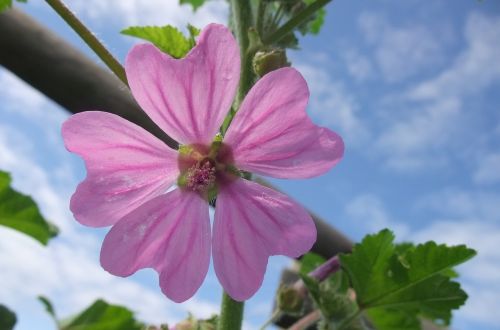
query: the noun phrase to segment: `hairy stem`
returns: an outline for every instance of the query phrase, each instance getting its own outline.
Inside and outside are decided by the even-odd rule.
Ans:
[[[224,292],[223,295],[221,307],[221,311],[218,322],[217,330],[237,330],[241,329],[243,316],[244,302],[239,302],[232,299],[228,294]]]
[[[333,0],[317,0],[295,16],[274,32],[268,36],[265,37],[263,41],[264,44],[268,45],[276,43],[302,23],[311,16],[327,4]]]
[[[239,86],[236,99],[236,107],[237,109],[243,99],[252,86],[255,78],[252,68],[252,57],[248,32],[253,23],[252,10],[249,0],[231,0],[231,15],[235,33],[239,43],[241,60],[241,73]]]
[[[124,69],[123,67],[94,35],[74,14],[61,0],[45,0],[68,24],[87,44],[111,70],[117,77],[127,85],[127,81]]]
[[[252,10],[249,0],[230,0],[231,11],[230,12],[230,20],[234,29],[235,34],[239,44],[240,50],[241,65],[240,70],[240,80],[235,101],[224,121],[221,128],[222,135],[224,135],[228,128],[235,114],[244,98],[254,83],[255,76],[252,67],[252,61],[255,50],[251,49],[251,44],[249,36],[249,30],[253,23]]]

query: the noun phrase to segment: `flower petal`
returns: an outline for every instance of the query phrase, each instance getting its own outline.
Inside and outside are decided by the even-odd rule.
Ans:
[[[232,103],[239,80],[240,66],[239,48],[230,31],[222,25],[210,24],[201,32],[197,44],[184,59],[177,60],[163,53],[151,44],[136,45],[127,56],[125,67],[130,88],[137,102],[152,119],[157,124],[168,134],[182,144],[203,143],[210,143],[218,131]]]
[[[308,251],[316,241],[316,228],[309,214],[300,206],[284,195],[254,182],[239,179],[222,188],[217,197],[212,248],[215,272],[223,287],[233,299],[240,301],[246,300],[254,294],[261,285],[269,256],[278,254],[296,258]]]
[[[146,201],[164,192],[175,180],[179,173],[177,163],[177,152],[167,146],[161,141],[140,127],[116,115],[108,113],[95,111],[89,111],[76,114],[72,116],[63,124],[62,135],[67,149],[79,155],[84,159],[87,170],[87,177],[78,187],[71,200],[70,207],[76,219],[81,223],[88,226],[96,227],[112,225],[125,215]]]
[[[101,251],[101,264],[104,269],[114,275],[125,277],[130,275],[142,268],[153,267],[160,275],[160,285],[164,294],[174,301],[181,302],[190,298],[202,284],[208,270],[210,258],[210,224],[208,208],[208,204],[196,193],[176,189],[164,195],[159,196],[141,206],[127,215],[112,228],[105,238]]]
[[[231,125],[224,139],[224,143],[231,146],[235,163],[238,168],[255,173],[281,178],[308,178],[322,174],[339,162],[343,155],[344,145],[340,136],[328,129],[317,126],[311,122],[305,111],[309,95],[307,84],[299,72],[292,68],[282,68],[266,75],[256,83],[244,100]]]

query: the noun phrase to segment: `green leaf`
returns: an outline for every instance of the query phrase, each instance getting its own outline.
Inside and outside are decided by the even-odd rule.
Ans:
[[[319,34],[320,30],[324,23],[326,15],[326,11],[325,8],[321,8],[310,17],[303,23],[298,27],[299,31],[304,35],[310,33],[315,35]],[[303,0],[307,7],[318,0]]]
[[[341,261],[343,268],[347,271],[356,294],[356,298],[361,308],[366,309],[377,307],[415,309],[427,315],[431,315],[448,323],[451,316],[451,310],[460,307],[468,297],[458,283],[451,281],[450,277],[444,275],[450,268],[466,261],[473,257],[477,252],[462,245],[449,247],[444,245],[438,245],[434,242],[428,242],[406,250],[405,255],[399,255],[393,243],[394,235],[388,230],[384,230],[375,235],[368,235],[360,244],[356,244],[351,255],[341,255]]]
[[[62,330],[141,330],[144,326],[144,325],[135,320],[132,312],[125,307],[109,304],[102,300],[98,300],[76,317],[68,324],[60,329]]]
[[[195,11],[204,4],[205,0],[181,0],[178,2],[182,5],[183,4],[189,4],[193,7],[193,11]]]
[[[315,18],[309,24],[309,31],[313,34],[318,35],[324,23],[326,14],[326,10],[322,7],[317,13]]]
[[[159,49],[175,58],[182,58],[195,46],[195,37],[199,34],[199,30],[192,25],[188,25],[189,37],[185,37],[181,31],[175,27],[170,25],[160,27],[158,26],[135,26],[129,27],[121,31],[121,33],[127,35],[143,39],[149,41],[159,48]]]
[[[38,299],[44,306],[49,315],[57,322],[55,311],[51,302],[46,297],[42,296],[38,296]]]
[[[390,308],[374,308],[367,311],[367,313],[376,329],[381,330],[399,330],[403,329],[408,330],[420,330],[421,326],[420,321],[417,316],[418,311],[414,310],[388,309]]]
[[[13,1],[11,0],[0,0],[0,12],[1,12],[11,7],[12,7]],[[28,1],[26,0],[15,0],[18,2],[22,3],[26,3]]]
[[[49,239],[57,235],[58,232],[56,227],[43,218],[35,202],[28,196],[22,194],[14,190],[10,187],[11,179],[8,173],[0,171],[0,225],[6,226],[24,233],[32,237],[45,245],[47,244]]]
[[[5,306],[0,304],[0,329],[3,330],[10,330],[14,329],[14,327],[17,321],[16,315],[10,310]]]
[[[12,5],[12,0],[0,0],[0,12],[5,10],[11,7]]]

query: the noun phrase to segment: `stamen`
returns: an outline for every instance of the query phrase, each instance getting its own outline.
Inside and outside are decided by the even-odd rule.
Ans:
[[[186,187],[192,190],[200,192],[206,191],[206,190],[214,185],[216,178],[216,170],[210,161],[206,160],[206,161],[198,163],[190,168],[189,169],[186,178]]]

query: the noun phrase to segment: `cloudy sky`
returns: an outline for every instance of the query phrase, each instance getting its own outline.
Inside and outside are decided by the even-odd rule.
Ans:
[[[465,243],[478,250],[479,255],[460,269],[462,284],[470,295],[469,303],[455,314],[453,329],[492,329],[500,325],[500,253],[497,245],[500,240],[500,107],[500,2],[492,0],[418,1],[337,1],[328,6],[327,21],[320,36],[302,38],[302,50],[289,53],[293,63],[307,78],[312,95],[308,111],[316,123],[339,132],[346,140],[346,158],[334,170],[320,178],[298,181],[273,180],[277,185],[357,241],[365,234],[386,227],[393,229],[401,240],[434,241],[453,244]],[[160,294],[155,273],[146,269],[127,279],[113,277],[100,268],[98,258],[100,244],[106,230],[90,230],[76,223],[68,209],[69,199],[77,184],[85,175],[81,160],[65,151],[60,136],[60,125],[69,115],[63,110],[0,66],[0,168],[11,172],[17,189],[35,197],[44,214],[60,227],[62,234],[45,248],[29,238],[8,229],[0,228],[0,298],[19,314],[18,330],[55,328],[35,298],[40,293],[52,299],[60,316],[69,316],[99,297],[133,308],[141,319],[153,322],[181,320],[190,310],[200,317],[217,311],[221,290],[212,270],[196,297],[181,305],[171,303]],[[67,0],[69,5],[121,60],[135,41],[117,32],[128,25],[173,24],[183,28],[188,22],[200,27],[210,22],[225,22],[228,9],[224,1],[211,1],[194,15],[188,7],[179,7],[176,0]],[[256,329],[267,316],[279,273],[289,260],[274,256],[270,261],[264,287],[248,302],[246,310],[246,329]],[[98,61],[50,9],[44,3],[32,0],[29,4],[18,6]]]

